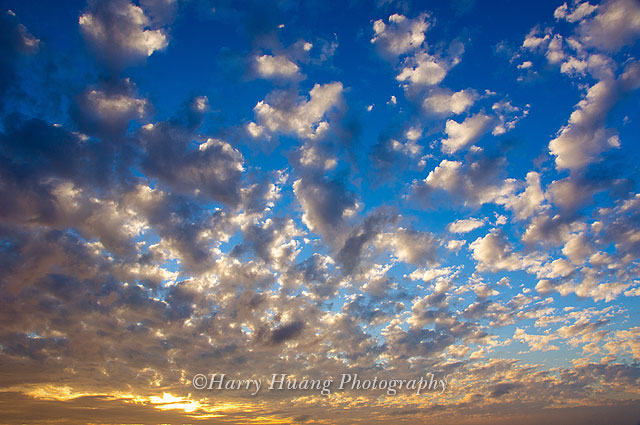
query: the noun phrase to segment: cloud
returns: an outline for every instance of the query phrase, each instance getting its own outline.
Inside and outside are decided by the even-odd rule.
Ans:
[[[596,161],[601,153],[610,149],[620,147],[620,140],[616,133],[612,130],[605,128],[606,120],[609,112],[624,94],[640,87],[640,64],[632,61],[616,80],[602,80],[589,88],[584,99],[578,103],[567,124],[559,132],[557,136],[549,144],[549,152],[555,156],[556,168],[576,170]]]
[[[504,100],[492,104],[492,111],[496,114],[497,122],[492,131],[492,135],[501,135],[509,131],[514,129],[519,120],[528,115],[529,111],[529,105],[526,105],[524,110],[518,107],[512,105],[510,101]]]
[[[480,237],[470,244],[469,248],[471,249],[473,258],[478,261],[477,269],[494,271],[501,270],[526,270],[532,267],[538,266],[540,262],[540,256],[523,256],[514,252],[512,246],[506,239],[504,234],[499,231],[493,230],[483,237]]]
[[[371,40],[383,55],[392,56],[397,56],[408,52],[415,49],[420,48],[425,39],[425,33],[430,26],[428,14],[422,14],[414,19],[410,19],[400,14],[394,14],[389,17],[387,25],[381,18],[373,23],[374,36]]]
[[[542,204],[545,200],[545,196],[540,184],[540,174],[532,171],[527,173],[526,180],[527,186],[525,190],[520,194],[510,198],[505,202],[505,206],[509,209],[512,210],[517,218],[522,220],[529,217],[542,208]]]
[[[420,86],[432,86],[440,83],[446,76],[448,69],[448,64],[424,52],[408,58],[404,62],[402,70],[396,77],[398,81]]]
[[[542,37],[539,36],[540,30],[538,27],[534,27],[526,36],[523,42],[522,47],[526,49],[535,51],[547,46],[549,43],[551,38],[549,34],[546,34]]]
[[[390,233],[381,234],[376,243],[380,246],[388,246],[393,250],[394,254],[400,261],[417,266],[434,265],[437,261],[437,239],[431,234],[410,229],[398,228],[394,232]]]
[[[286,324],[281,325],[271,331],[270,342],[274,344],[279,344],[294,338],[302,332],[305,326],[304,322],[300,321],[294,321],[294,322]]]
[[[79,23],[81,31],[100,57],[111,66],[119,67],[124,66],[150,56],[155,52],[167,47],[169,40],[165,30],[152,28],[152,24],[142,8],[125,0],[106,1],[102,0],[92,0],[89,4],[88,11],[82,14],[79,19]]]
[[[594,13],[598,9],[598,5],[592,5],[587,2],[578,2],[573,4],[570,13],[566,2],[557,8],[554,12],[554,16],[557,20],[562,19],[572,23],[580,21],[586,17]]]
[[[139,139],[147,154],[142,165],[148,175],[159,179],[161,183],[178,193],[204,196],[214,201],[226,203],[233,206],[237,205],[240,200],[240,186],[242,174],[244,170],[242,154],[228,143],[219,139],[209,138],[195,147],[192,143],[190,131],[169,122],[162,122],[146,126],[138,132]]]
[[[610,0],[599,6],[596,15],[592,18],[582,20],[578,31],[583,42],[588,45],[607,51],[616,51],[625,46],[634,44],[640,36],[640,5],[634,0]],[[576,21],[592,13],[595,7],[582,2],[571,15],[567,15],[567,19],[571,18]]]
[[[464,240],[451,240],[447,242],[446,247],[449,251],[453,251],[456,252],[460,250],[466,243],[466,241]]]
[[[12,10],[7,10],[2,17],[3,29],[2,40],[3,48],[8,48],[7,44],[11,44],[14,50],[23,54],[32,54],[38,52],[42,44],[41,40],[40,40],[28,31],[26,27],[18,21],[16,14]]]
[[[267,79],[289,79],[298,80],[302,78],[299,66],[283,55],[274,56],[270,55],[255,56],[254,64],[257,74],[261,77]]]
[[[471,218],[467,219],[460,219],[453,222],[448,225],[447,228],[449,232],[456,233],[467,233],[481,227],[485,225],[485,221],[482,219]]]
[[[311,231],[316,232],[327,238],[328,242],[337,237],[344,238],[340,234],[344,229],[344,220],[356,211],[357,205],[355,194],[347,189],[346,185],[340,180],[311,175],[297,180],[293,184],[293,190],[304,211],[302,221]]]
[[[313,77],[330,81],[344,71],[322,61],[334,51],[335,43],[299,40],[284,50],[274,32],[290,38],[305,16],[322,16],[337,9],[281,1],[257,9],[196,2],[180,10],[204,20],[191,29],[224,31],[231,23],[252,28],[242,54],[286,89],[251,97],[270,82],[227,81],[232,87],[175,98],[153,59],[144,70],[130,70],[132,81],[110,73],[158,51],[128,46],[146,31],[168,37],[166,26],[177,12],[177,0],[140,0],[137,6],[118,0],[109,4],[92,2],[82,14],[111,29],[102,42],[81,28],[109,70],[80,67],[67,75],[69,64],[85,64],[84,54],[60,60],[56,36],[42,43],[8,13],[0,30],[1,64],[11,67],[12,100],[4,105],[0,130],[0,200],[0,250],[0,370],[6,421],[20,423],[60,418],[66,423],[108,422],[113,408],[138,422],[261,421],[392,422],[403,415],[406,422],[444,422],[482,416],[504,421],[560,423],[635,419],[629,397],[638,386],[640,369],[628,362],[640,357],[639,328],[627,326],[630,304],[639,292],[640,196],[634,189],[633,147],[623,139],[635,129],[632,114],[620,131],[621,156],[632,158],[621,166],[614,151],[586,152],[594,160],[561,176],[538,154],[545,146],[518,146],[507,137],[468,149],[491,130],[496,137],[512,129],[529,109],[458,84],[455,91],[431,84],[430,59],[446,72],[459,60],[461,43],[442,56],[446,41],[428,46],[424,34],[433,21],[424,14],[413,20],[393,15],[375,35],[373,45],[410,74],[403,84],[408,102],[386,105],[363,85],[373,80],[384,100],[392,96],[365,70],[348,89],[338,82],[297,87],[303,65],[314,64]],[[573,91],[597,87],[574,109],[585,116],[566,125],[577,128],[615,105],[637,85],[635,62],[625,52],[612,56],[580,41],[580,32],[560,38],[551,29],[532,32],[528,43],[555,62]],[[193,391],[191,376],[218,371],[234,377],[269,378],[273,372],[311,380],[351,372],[362,378],[412,379],[429,370],[455,384],[455,390],[437,395],[437,403],[425,406],[425,396],[404,392],[389,400],[379,391],[338,391],[328,399],[315,392],[291,391],[260,393],[269,399],[248,398],[244,392]],[[589,22],[609,5],[572,4],[556,13],[576,22]],[[362,115],[363,144],[345,147],[344,111]],[[40,70],[48,77],[62,72],[74,81],[52,86],[38,94]],[[265,99],[254,109],[232,105],[219,95],[231,92],[241,99]],[[371,169],[382,168],[394,177],[392,184],[370,182]],[[184,58],[194,45],[182,38],[174,45],[191,47],[167,52],[167,59]],[[245,134],[283,139],[263,150]],[[624,110],[609,119],[594,118],[593,128],[615,127]],[[426,212],[405,204],[407,197],[424,201]],[[448,117],[459,114],[444,136],[438,133]],[[23,86],[29,89],[19,105],[13,98]],[[588,147],[588,132],[572,134]],[[283,29],[275,16],[292,16]],[[379,59],[360,55],[359,66]],[[387,73],[389,87],[397,88],[393,73]],[[461,236],[481,232],[470,244]],[[569,295],[592,300],[574,304]],[[530,350],[555,351],[530,357]],[[138,35],[118,41],[128,31]]]
[[[355,227],[349,234],[342,247],[336,255],[336,259],[342,264],[345,274],[351,274],[361,261],[361,255],[366,248],[368,243],[372,241],[383,229],[387,223],[394,219],[383,211],[372,214],[365,218],[361,226]]]
[[[102,87],[89,88],[77,97],[73,112],[83,130],[90,133],[112,136],[117,136],[123,134],[131,121],[140,119],[147,115],[150,109],[150,105],[145,99],[137,98],[134,93],[135,89],[128,81]]]
[[[466,163],[444,159],[422,180],[414,180],[411,187],[413,198],[432,206],[432,201],[437,200],[440,193],[445,192],[452,201],[466,205],[479,205],[492,202],[503,204],[512,196],[517,187],[517,182],[513,179],[502,180],[499,175],[504,162],[504,157],[482,155]]]
[[[522,328],[517,328],[514,334],[514,339],[520,340],[522,342],[528,344],[531,350],[536,351],[552,351],[559,350],[559,347],[551,344],[551,342],[558,339],[557,335],[552,334],[546,335],[539,335],[527,334]]]
[[[442,148],[444,153],[452,154],[474,143],[482,137],[489,129],[493,121],[491,117],[483,113],[478,113],[465,119],[463,122],[459,123],[454,120],[447,120],[445,130],[447,138],[441,140]]]
[[[475,91],[471,89],[461,90],[457,92],[453,92],[449,90],[443,89],[441,90],[434,90],[423,100],[423,105],[426,110],[435,114],[447,116],[453,114],[460,114],[464,112],[472,106],[477,98],[478,97]]]
[[[257,123],[252,122],[246,127],[250,134],[254,137],[276,133],[292,134],[304,139],[312,139],[320,137],[329,129],[328,113],[337,109],[343,104],[343,85],[339,81],[322,85],[316,83],[309,93],[309,99],[293,97],[283,92],[273,92],[263,101],[258,102],[254,109]]]

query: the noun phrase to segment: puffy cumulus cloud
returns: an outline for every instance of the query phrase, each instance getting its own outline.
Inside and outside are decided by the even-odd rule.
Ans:
[[[611,79],[614,77],[614,71],[616,67],[611,58],[601,54],[591,53],[592,54],[580,55],[579,59],[576,57],[571,56],[562,62],[560,69],[561,73],[571,76],[585,76],[589,74],[600,80]]]
[[[387,174],[396,170],[398,166],[405,166],[421,168],[426,164],[426,159],[429,155],[423,155],[424,147],[420,142],[423,130],[419,127],[411,127],[404,132],[403,137],[381,137],[375,145],[371,148],[370,156],[377,170]]]
[[[581,298],[591,298],[596,301],[603,300],[607,302],[613,301],[622,293],[630,287],[631,283],[627,281],[609,281],[603,280],[598,271],[584,266],[578,273],[573,273],[566,278],[556,279],[542,279],[535,288],[542,294],[555,291],[564,296],[574,294]],[[561,276],[561,273],[552,273],[553,277]]]
[[[529,112],[529,105],[526,105],[525,110],[512,105],[510,101],[503,100],[492,104],[492,110],[496,116],[497,122],[492,131],[492,135],[501,135],[515,128],[516,124],[523,118],[527,116]]]
[[[462,162],[458,161],[445,160],[440,161],[440,164],[431,171],[429,173],[425,180],[425,183],[432,187],[447,190],[452,190],[459,186],[462,178],[460,171],[462,167]]]
[[[276,217],[266,219],[263,223],[253,224],[246,223],[242,228],[244,244],[243,248],[250,247],[266,264],[270,264],[275,269],[282,269],[289,265],[294,263],[295,258],[299,252],[300,248],[296,238],[305,234],[296,226],[296,222],[289,218]],[[237,246],[234,249],[237,254],[242,249]]]
[[[538,276],[552,279],[559,277],[565,277],[572,273],[576,269],[569,262],[562,258],[557,259],[552,261],[545,265],[543,269],[538,271]]]
[[[593,199],[593,195],[605,187],[596,182],[582,176],[572,176],[566,178],[554,181],[547,187],[547,192],[554,205],[565,211],[574,211],[589,204]]]
[[[415,49],[420,48],[425,39],[425,33],[430,26],[429,17],[427,14],[422,14],[414,19],[410,19],[400,14],[394,14],[389,17],[387,25],[381,18],[373,23],[374,36],[371,40],[383,55],[388,56],[397,56],[408,52]]]
[[[259,76],[266,79],[292,79],[297,80],[302,79],[299,66],[284,55],[278,55],[274,56],[265,54],[265,55],[256,56],[254,60],[254,69]]]
[[[516,253],[510,243],[506,240],[505,235],[498,231],[494,230],[483,237],[480,237],[470,244],[469,248],[471,249],[473,258],[478,261],[478,269],[482,271],[487,270],[495,271],[500,270],[525,270],[538,267],[543,256],[523,256]]]
[[[349,274],[353,272],[356,267],[360,264],[363,253],[369,244],[384,228],[390,222],[395,219],[384,211],[378,211],[366,217],[360,226],[354,226],[336,256],[337,260],[342,264],[344,273]]]
[[[312,140],[310,141],[306,141],[297,151],[295,156],[301,167],[319,170],[334,170],[338,163],[338,159],[327,145],[317,143]]]
[[[443,152],[452,154],[478,141],[490,128],[493,122],[493,118],[481,112],[467,118],[461,123],[451,119],[446,121],[445,131],[447,138],[441,140],[442,148]]]
[[[12,120],[6,122],[5,131],[0,138],[3,154],[0,158],[3,182],[2,191],[16,202],[3,206],[7,216],[18,218],[23,214],[19,212],[23,207],[29,210],[23,217],[39,217],[38,221],[55,220],[56,209],[51,192],[57,180],[68,180],[80,186],[94,186],[102,189],[112,181],[128,180],[128,173],[115,167],[118,162],[109,145],[102,143],[86,143],[86,136],[68,130],[60,126],[50,124],[38,119],[27,119],[15,115]]]
[[[535,213],[543,208],[542,204],[546,198],[540,183],[540,174],[532,171],[526,175],[526,188],[523,192],[508,199],[505,203],[505,207],[513,211],[517,218],[523,220],[528,218]]]
[[[561,252],[566,258],[556,258],[537,268],[535,272],[540,280],[535,288],[539,293],[544,294],[555,291],[563,295],[574,293],[580,297],[588,297],[598,300],[612,301],[635,284],[634,277],[636,266],[634,262],[638,252],[637,232],[631,227],[637,215],[624,206],[634,205],[635,197],[623,201],[619,201],[615,207],[600,210],[590,225],[575,219],[569,220],[561,218],[557,215],[552,218],[543,213],[533,220],[524,235],[523,240],[528,243],[535,239],[539,243],[562,246]]]
[[[434,279],[447,276],[450,277],[454,276],[455,272],[452,267],[446,267],[442,268],[430,268],[426,269],[420,268],[411,273],[408,277],[412,280],[421,280],[428,283],[434,280]]]
[[[516,67],[519,69],[528,69],[532,67],[533,66],[533,62],[529,61],[525,61],[523,62]]]
[[[554,17],[559,20],[559,19],[563,19],[569,22],[575,22],[579,21],[588,16],[594,13],[598,8],[598,6],[589,4],[588,2],[577,3],[573,4],[571,10],[570,10],[566,2],[557,8],[554,12]]]
[[[554,334],[541,335],[527,334],[522,328],[517,328],[514,334],[513,338],[522,342],[528,344],[529,348],[534,351],[552,351],[559,350],[559,347],[552,344],[553,340],[558,340],[558,336]]]
[[[355,194],[347,188],[343,181],[335,179],[331,180],[323,177],[310,175],[297,180],[293,183],[293,190],[304,212],[302,219],[305,225],[312,231],[326,237],[330,243],[332,238],[345,239],[343,235],[345,220],[356,212],[358,205]]]
[[[536,51],[547,47],[549,44],[551,37],[548,33],[540,34],[540,28],[534,26],[526,36],[523,42],[522,47],[529,50]]]
[[[468,150],[463,156],[443,160],[433,127],[414,116],[396,125],[379,157],[397,155],[389,167],[400,180],[421,173],[413,189],[433,206],[442,194],[446,212],[411,214],[381,207],[366,211],[359,201],[404,207],[386,196],[396,188],[371,186],[357,156],[347,179],[332,178],[340,157],[333,140],[317,130],[339,107],[331,102],[279,92],[264,102],[281,114],[273,131],[256,115],[253,129],[268,135],[280,132],[306,140],[285,152],[290,165],[264,171],[234,144],[236,135],[218,121],[200,127],[209,110],[219,108],[204,96],[188,97],[173,118],[144,124],[153,94],[138,95],[132,84],[107,80],[88,87],[79,95],[75,119],[59,121],[5,115],[0,133],[0,199],[0,237],[0,373],[4,421],[20,423],[56,416],[66,423],[110,422],[113,409],[142,423],[211,421],[214,415],[227,423],[320,421],[396,422],[402,413],[406,422],[446,422],[515,411],[508,420],[550,423],[549,404],[557,423],[586,422],[606,404],[616,409],[608,418],[620,419],[621,400],[635,401],[640,373],[628,360],[639,358],[638,327],[625,327],[625,297],[638,296],[640,197],[601,167],[554,178],[539,162],[524,180],[503,177],[511,156],[505,144]],[[392,379],[417,378],[416,371],[433,371],[455,384],[455,391],[416,396],[407,391],[391,398],[378,391],[338,391],[329,398],[303,391],[263,392],[261,400],[239,392],[194,392],[190,377],[211,370],[212,365],[229,376],[264,378],[277,373],[320,379],[349,372]],[[425,97],[444,93],[442,115],[465,113],[471,91],[427,90],[416,92],[420,110]],[[170,0],[140,0],[151,31],[167,19],[161,9],[176,7]],[[482,223],[502,227],[486,232],[465,249],[466,241],[451,238]],[[611,309],[595,312],[556,293],[611,303]],[[514,113],[506,100],[489,113],[508,130]],[[562,348],[527,365],[517,351],[545,349]],[[611,206],[592,195],[610,185]],[[401,164],[422,162],[420,171],[405,174]],[[586,60],[566,37],[561,48],[574,50],[576,60]],[[289,50],[286,57],[297,64],[307,63]],[[434,408],[424,409],[426,399],[438,397]],[[315,39],[310,52],[322,49]],[[592,198],[599,203],[582,211]],[[629,410],[629,424],[637,412]]]
[[[317,84],[309,91],[309,99],[296,97],[284,92],[273,92],[265,100],[258,102],[254,109],[256,121],[248,124],[247,129],[250,135],[257,138],[279,132],[293,135],[306,139],[319,138],[329,130],[329,122],[327,116],[330,112],[340,108],[343,104],[343,85],[339,81],[323,85]]]
[[[636,0],[609,0],[597,8],[597,14],[591,18],[582,20],[578,31],[584,43],[602,50],[616,51],[624,46],[634,44],[640,36],[640,6]],[[593,13],[595,6],[591,6],[587,3],[582,3],[570,14],[565,16],[567,20],[576,21]]]
[[[119,67],[149,56],[155,52],[164,49],[168,44],[168,36],[165,30],[152,28],[150,20],[141,7],[124,0],[109,1],[97,0],[92,0],[89,4],[88,10],[80,16],[79,23],[81,31],[97,52],[109,65]]]
[[[425,52],[423,52],[407,58],[404,62],[401,72],[397,75],[396,79],[400,82],[418,86],[433,86],[440,83],[444,79],[447,74],[450,64],[440,59]]]
[[[579,169],[597,160],[601,153],[610,149],[620,147],[620,140],[616,133],[612,130],[605,128],[606,120],[609,112],[615,105],[622,95],[636,89],[640,86],[640,64],[632,61],[616,80],[603,80],[590,87],[584,99],[578,103],[567,124],[559,132],[558,136],[549,142],[549,152],[554,155],[557,168],[574,170]]]
[[[432,234],[404,228],[397,228],[394,232],[381,234],[376,242],[379,247],[387,247],[391,248],[394,254],[400,261],[417,266],[422,267],[426,265],[433,265],[437,264],[437,251],[438,241]]]
[[[147,174],[178,193],[203,196],[217,202],[221,202],[234,206],[240,202],[241,195],[240,188],[241,180],[244,169],[242,154],[228,143],[219,139],[209,138],[196,146],[192,141],[193,135],[185,129],[170,122],[162,122],[145,126],[139,130],[138,137],[146,153],[142,166]]]
[[[429,172],[426,178],[422,180],[414,180],[411,187],[412,195],[415,199],[428,205],[432,205],[432,201],[436,201],[443,191],[454,202],[466,205],[479,205],[492,202],[503,205],[514,193],[517,188],[517,182],[513,179],[500,179],[499,174],[505,158],[489,156],[481,156],[465,164],[460,161],[442,160],[439,165]]]
[[[481,227],[485,225],[485,219],[470,218],[468,219],[460,219],[453,222],[448,225],[447,228],[449,232],[456,233],[467,233]]]
[[[85,132],[103,135],[115,136],[123,134],[131,121],[141,119],[149,112],[150,106],[147,100],[135,97],[135,87],[126,79],[124,82],[98,87],[89,88],[77,97],[73,112],[80,126]]]
[[[451,240],[446,243],[445,247],[450,251],[458,252],[466,243],[466,241],[464,240]]]
[[[576,265],[580,265],[584,263],[585,259],[592,254],[592,249],[589,244],[586,237],[583,233],[577,233],[571,235],[563,247],[562,252],[572,263]]]
[[[547,49],[545,56],[547,60],[550,64],[558,64],[562,62],[567,56],[563,48],[564,44],[564,39],[561,35],[557,34],[550,39],[548,44]]]
[[[570,219],[565,216],[557,214],[552,216],[546,211],[532,217],[528,224],[522,237],[524,243],[531,246],[542,244],[543,246],[558,245],[564,243],[571,233],[572,227],[572,223]]]
[[[590,230],[596,235],[606,239],[600,242],[610,243],[614,242],[616,250],[616,257],[620,262],[616,267],[622,269],[626,267],[635,267],[634,259],[640,254],[640,233],[637,229],[637,223],[640,218],[638,206],[640,205],[640,195],[636,193],[635,195],[623,201],[619,201],[617,205],[611,209],[603,209],[598,221],[593,223]],[[606,262],[602,265],[608,267],[614,267]],[[591,259],[592,263],[594,259],[592,255]],[[629,279],[632,276],[624,276]]]
[[[477,93],[471,89],[462,90],[455,92],[445,89],[431,91],[422,103],[425,110],[434,114],[447,116],[454,114],[456,115],[464,112],[472,106],[478,97]]]

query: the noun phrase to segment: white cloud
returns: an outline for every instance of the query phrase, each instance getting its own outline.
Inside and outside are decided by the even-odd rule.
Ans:
[[[500,231],[493,230],[485,236],[478,238],[473,242],[469,246],[472,251],[473,258],[478,261],[477,269],[480,271],[491,270],[489,271],[506,270],[512,271],[517,270],[527,270],[529,271],[538,269],[543,256],[537,255],[521,256],[514,252],[511,246]]]
[[[393,249],[394,255],[401,261],[419,266],[423,266],[427,264],[434,264],[436,255],[436,242],[434,237],[429,233],[415,231],[402,228],[398,228],[394,233],[386,233],[379,235],[377,242],[380,246],[387,246]]]
[[[514,334],[513,338],[529,345],[530,349],[534,351],[549,351],[560,350],[557,346],[552,345],[551,342],[559,338],[555,334],[541,335],[537,335],[527,334],[523,329],[517,328]]]
[[[467,233],[471,231],[481,227],[485,225],[485,219],[470,218],[468,219],[460,219],[453,222],[449,224],[447,228],[448,228],[449,232],[456,233]]]
[[[426,178],[420,181],[416,180],[412,184],[415,195],[430,198],[434,190],[446,190],[454,200],[462,200],[465,205],[479,205],[490,202],[503,204],[512,196],[516,188],[516,181],[512,179],[501,180],[495,175],[497,163],[493,162],[473,162],[464,168],[462,162],[444,159],[428,174]]]
[[[281,55],[278,56],[266,55],[256,56],[255,61],[255,67],[258,74],[263,78],[269,79],[270,78],[294,78],[298,79],[301,78],[300,69],[297,65],[286,57]]]
[[[451,267],[444,268],[438,268],[418,269],[411,273],[408,277],[412,280],[421,280],[426,283],[428,283],[437,278],[451,275],[454,273],[454,269]]]
[[[127,80],[111,86],[88,89],[76,98],[75,114],[82,128],[89,133],[96,131],[113,135],[119,134],[125,131],[130,121],[143,118],[148,112],[150,108],[148,101],[135,96],[135,87]]]
[[[156,51],[164,49],[168,44],[168,37],[164,30],[150,28],[151,22],[140,7],[125,0],[116,0],[108,2],[95,2],[92,9],[80,16],[79,23],[82,33],[111,64],[120,66],[127,62],[152,55]]]
[[[604,50],[611,51],[618,51],[622,46],[634,44],[640,36],[640,3],[636,0],[610,0],[603,4],[599,9],[597,15],[590,19],[581,22],[579,31],[585,44]]]
[[[412,50],[420,47],[425,39],[425,33],[431,24],[427,21],[428,15],[422,14],[414,19],[409,19],[402,15],[398,14],[394,14],[389,17],[388,24],[385,24],[383,20],[378,20],[373,23],[374,36],[371,40],[379,49],[383,54],[390,55],[400,55]]]
[[[533,50],[537,50],[542,48],[548,45],[550,39],[550,35],[546,34],[542,37],[539,36],[539,28],[533,28],[526,36],[522,46],[526,49]]]
[[[423,105],[426,110],[441,115],[459,114],[464,112],[470,107],[471,107],[477,98],[477,94],[472,89],[467,89],[456,92],[452,92],[449,90],[437,90],[429,94],[424,100]]]
[[[86,95],[86,100],[94,109],[96,113],[105,119],[110,120],[118,120],[125,117],[136,118],[140,118],[144,115],[145,111],[148,106],[146,100],[132,97],[122,94],[118,94],[110,95],[98,90],[90,90]]]
[[[445,130],[448,137],[442,140],[442,150],[447,153],[452,154],[477,141],[482,135],[488,131],[493,120],[491,117],[483,113],[478,113],[459,123],[453,120],[447,120]]]
[[[332,110],[338,108],[343,102],[343,87],[341,82],[335,82],[322,85],[316,84],[310,91],[308,100],[303,98],[293,102],[281,93],[276,93],[266,100],[258,102],[254,109],[257,123],[252,122],[248,124],[247,130],[254,138],[262,135],[265,131],[270,133],[281,132],[296,135],[302,138],[311,139],[319,137],[329,129],[329,123],[326,115]]]
[[[629,65],[624,73],[616,80],[603,80],[590,87],[584,99],[579,102],[570,117],[568,124],[561,129],[557,137],[552,140],[549,144],[550,153],[555,156],[556,168],[561,169],[579,169],[590,163],[594,162],[601,153],[612,148],[619,147],[620,143],[619,139],[615,132],[604,127],[608,113],[617,102],[623,93],[636,89],[640,83],[640,64],[636,62]]]
[[[577,234],[572,234],[568,241],[565,244],[562,250],[562,253],[569,258],[572,263],[576,265],[580,265],[584,263],[585,259],[593,253],[593,250],[588,243],[586,238],[582,232]]]
[[[570,13],[567,3],[565,3],[557,8],[554,12],[554,17],[557,19],[563,19],[571,23],[579,21],[592,14],[598,9],[598,5],[592,5],[587,2],[575,4],[572,8]]]
[[[395,79],[401,82],[405,82],[417,85],[431,86],[440,83],[445,77],[447,73],[448,65],[443,61],[435,57],[423,52],[407,59],[402,70]]]
[[[445,246],[447,250],[456,252],[460,250],[466,243],[466,241],[464,240],[449,240]]]
[[[548,45],[547,51],[545,55],[549,63],[554,64],[559,63],[565,59],[566,55],[563,49],[563,36],[556,34],[551,40]]]
[[[440,161],[442,162],[430,172],[425,180],[427,184],[432,187],[447,190],[451,190],[458,186],[461,178],[460,171],[462,163],[458,161],[445,160]]]
[[[528,109],[529,105],[527,105],[523,111],[518,107],[512,105],[510,101],[502,100],[492,105],[492,109],[496,115],[498,121],[492,131],[492,135],[500,135],[514,129],[519,120],[528,115],[529,111]]]
[[[540,185],[540,175],[536,172],[532,172],[527,173],[526,180],[527,186],[524,192],[516,196],[509,198],[505,204],[507,208],[513,211],[517,218],[522,220],[527,218],[541,209],[541,203],[545,200],[545,196]]]

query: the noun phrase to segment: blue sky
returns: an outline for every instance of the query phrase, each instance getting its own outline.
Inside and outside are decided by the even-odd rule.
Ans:
[[[640,53],[640,5],[634,0],[556,2],[456,1],[243,2],[192,0],[114,0],[64,3],[3,1],[0,40],[0,199],[0,300],[3,324],[0,340],[3,403],[12,404],[9,423],[38,422],[45,411],[55,411],[69,423],[248,422],[369,423],[481,423],[489,412],[494,423],[582,423],[588,417],[605,422],[614,413],[621,424],[638,418],[640,195],[638,190]],[[443,394],[385,396],[347,391],[327,396],[297,393],[250,395],[196,391],[191,380],[196,372],[255,378],[281,372],[300,377],[336,376],[345,372],[407,379],[435,371],[451,383]],[[101,407],[104,416],[94,417],[90,407]]]

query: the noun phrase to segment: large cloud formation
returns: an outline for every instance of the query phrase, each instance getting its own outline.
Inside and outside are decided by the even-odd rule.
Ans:
[[[79,37],[77,45],[65,46],[29,13],[3,12],[0,23],[0,367],[0,402],[5,423],[250,423],[486,423],[585,423],[589,421],[631,423],[637,419],[640,377],[640,327],[636,326],[634,297],[640,296],[640,200],[634,142],[633,96],[640,85],[640,67],[633,51],[638,39],[638,4],[631,0],[559,4],[548,20],[517,32],[520,47],[501,42],[485,76],[476,79],[474,43],[453,22],[459,18],[385,2],[367,12],[282,1],[254,11],[233,2],[179,2],[171,0],[91,1],[74,15],[74,27],[59,30]],[[422,393],[348,389],[327,395],[303,389],[259,392],[197,390],[193,385],[193,375],[217,373],[240,379],[266,379],[283,372],[299,380],[337,378],[343,373],[388,380],[417,379],[430,373],[447,381],[447,390]],[[356,31],[314,25],[330,12],[359,27]],[[540,104],[541,80],[568,97],[566,102]],[[189,60],[197,79],[174,74],[161,67],[174,60]]]

